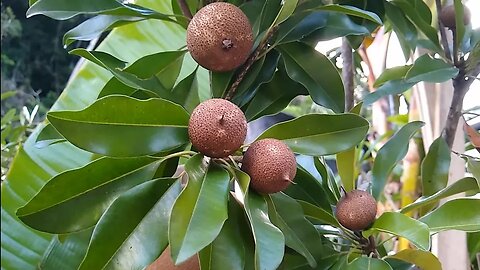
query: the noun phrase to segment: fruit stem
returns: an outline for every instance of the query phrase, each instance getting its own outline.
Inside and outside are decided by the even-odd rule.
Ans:
[[[186,0],[177,0],[180,7],[184,16],[190,21],[193,17],[193,16],[189,8],[187,2],[186,4]]]
[[[176,157],[180,157],[184,156],[185,157],[189,157],[196,154],[196,152],[192,151],[183,151],[179,152],[173,153],[172,154],[165,156],[159,158],[165,160]]]

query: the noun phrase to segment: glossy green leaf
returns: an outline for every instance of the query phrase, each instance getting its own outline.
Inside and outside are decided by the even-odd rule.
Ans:
[[[423,196],[421,197],[411,204],[408,205],[401,209],[400,212],[407,213],[421,207],[429,205],[438,201],[441,199],[457,194],[464,192],[468,192],[479,193],[480,189],[475,179],[471,177],[468,177],[457,180],[449,186],[429,196]]]
[[[78,269],[141,269],[149,265],[161,254],[168,244],[168,222],[171,208],[181,189],[180,180],[169,178],[162,178],[146,182],[127,191],[115,200],[102,216],[95,227],[86,255]]]
[[[212,96],[215,98],[220,98],[224,96],[229,86],[231,80],[234,74],[234,72],[210,72],[211,88]]]
[[[53,238],[39,265],[39,269],[47,270],[68,269],[78,269],[79,266],[87,250],[93,230],[93,228],[90,228],[83,231],[71,234],[53,237]],[[65,238],[67,239],[60,239],[60,237]],[[68,257],[68,260],[64,259]]]
[[[342,184],[345,190],[348,192],[356,188],[356,178],[355,174],[356,158],[356,150],[357,149],[353,148],[346,151],[338,153],[336,156],[337,165],[338,173],[341,179]]]
[[[368,234],[372,231],[378,231],[387,233],[395,235],[406,238],[419,248],[423,250],[429,250],[430,246],[430,242],[429,227],[425,223],[411,218],[403,214],[395,212],[385,212],[377,219],[367,233]]]
[[[459,230],[472,232],[476,231],[480,231],[480,217],[478,209],[480,209],[480,199],[476,198],[459,198],[446,202],[438,208],[421,218],[420,221],[428,225],[432,232],[438,232],[446,230]]]
[[[383,260],[379,259],[362,256],[354,260],[349,264],[348,264],[346,269],[349,270],[360,270],[358,269],[367,270],[393,270],[389,264]]]
[[[411,122],[404,126],[390,138],[390,140],[382,146],[378,152],[372,169],[372,195],[376,198],[380,197],[387,182],[390,173],[398,162],[406,155],[409,141],[424,124],[423,122],[415,121],[416,122]]]
[[[333,225],[339,227],[338,221],[336,219],[332,214],[332,213],[314,205],[308,202],[302,201],[300,200],[298,201],[303,210],[305,216],[319,221],[325,223],[323,224],[328,224]]]
[[[35,147],[39,148],[43,148],[56,143],[64,142],[67,140],[50,124],[46,124],[42,129],[38,135],[35,142]]]
[[[26,224],[38,230],[47,232],[60,234],[80,231],[95,225],[103,213],[113,201],[125,191],[152,178],[158,166],[159,162],[152,158],[142,157],[144,158],[124,159],[100,158],[80,168],[64,172],[54,177],[24,206],[17,211],[17,216]]]
[[[276,26],[276,25],[280,24],[289,18],[292,14],[297,6],[298,0],[287,0],[282,2],[282,6],[277,16],[272,24],[272,26]]]
[[[457,75],[459,71],[457,68],[452,65],[447,63],[440,59],[431,58],[427,53],[417,58],[413,65],[407,73],[405,79],[407,83],[415,83],[421,81],[437,83],[443,82],[449,80]]]
[[[316,8],[319,10],[332,11],[342,13],[348,15],[354,16],[369,20],[380,25],[382,25],[383,24],[381,19],[375,13],[360,9],[356,7],[343,5],[331,4],[333,5],[326,5]]]
[[[464,6],[461,0],[453,0],[455,15],[455,32],[456,30],[455,38],[454,42],[456,43],[456,48],[461,48],[462,41],[464,37],[466,30],[466,28],[464,24],[464,15],[465,17],[464,10]]]
[[[298,202],[283,193],[275,193],[266,198],[269,206],[269,216],[271,220],[282,232],[285,238],[285,244],[306,258],[309,264],[314,269],[317,265],[316,259],[322,257],[322,241],[315,227],[305,217],[301,207]]]
[[[200,102],[199,92],[197,78],[196,74],[198,73],[196,68],[191,74],[177,84],[172,91],[172,95],[171,100],[178,104],[182,105],[187,111],[191,113]]]
[[[257,20],[257,21],[253,26],[254,29],[258,28],[258,33],[262,34],[265,31],[271,28],[272,27],[274,22],[281,10],[282,6],[282,2],[275,0],[265,0],[264,3],[261,13]]]
[[[449,170],[451,157],[450,154],[450,150],[444,138],[439,136],[431,145],[428,153],[424,159],[421,166],[422,188],[422,196],[429,196],[434,194],[446,187],[448,183]]]
[[[242,237],[246,237],[242,233],[238,233],[241,232],[240,215],[243,215],[240,208],[236,204],[233,198],[230,198],[229,203],[229,215],[216,239],[206,247],[200,251],[199,256],[201,267],[202,270],[220,269],[243,270],[245,265],[245,248]]]
[[[304,4],[300,4],[297,8],[294,14],[287,20],[278,26],[277,34],[276,34],[274,46],[280,43],[286,43],[294,41],[301,39],[314,31],[326,26],[329,13],[322,11],[315,11],[315,12],[308,8],[308,3]]]
[[[283,58],[288,76],[297,82],[305,86],[314,101],[318,104],[331,109],[336,112],[343,112],[344,108],[344,90],[341,78],[336,68],[327,57],[315,50],[314,48],[299,42],[294,42],[278,46]]]
[[[138,17],[121,16],[103,15],[99,15],[85,21],[79,25],[65,33],[63,38],[63,42],[64,46],[68,46],[76,40],[88,41],[100,36],[100,34],[104,32],[112,29],[119,26],[144,20],[144,18]]]
[[[334,154],[351,148],[364,139],[369,127],[369,123],[363,118],[354,114],[340,114],[336,115],[316,114],[308,114],[295,119],[277,124],[269,128],[258,137],[257,140],[265,138],[275,138],[283,141],[296,153],[315,156]]]
[[[288,188],[284,192],[291,197],[299,200],[303,200],[320,207],[326,211],[331,213],[331,208],[325,191],[320,182],[303,168],[299,165],[297,165],[297,170],[296,175],[294,181],[297,184],[289,185]]]
[[[222,228],[223,224],[227,218],[227,203],[230,178],[228,172],[221,168],[213,165],[207,168],[203,167],[203,155],[199,154],[191,158],[185,165],[185,169],[189,177],[188,183],[175,202],[173,207],[169,225],[169,239],[172,258],[175,264],[181,263],[197,253],[212,242],[217,236]]]
[[[268,216],[268,206],[264,197],[254,192],[249,191],[250,178],[246,173],[236,170],[236,180],[240,188],[237,192],[241,193],[241,198],[243,201],[246,214],[250,222],[251,230],[253,234],[255,242],[255,269],[260,270],[258,269],[272,270],[277,269],[281,262],[284,254],[285,239],[281,231],[276,226],[272,224]]]
[[[378,87],[377,88],[390,81],[397,80],[403,80],[407,73],[413,65],[406,65],[404,66],[399,66],[388,69],[387,69],[381,73],[379,77],[375,80],[374,87]]]
[[[384,2],[385,8],[386,16],[390,25],[391,25],[395,32],[401,45],[406,60],[409,59],[417,44],[417,35],[418,35],[416,27],[405,17],[401,9],[394,5],[389,2]]]
[[[139,156],[151,154],[175,148],[188,142],[187,126],[188,122],[188,113],[178,105],[162,99],[150,99],[144,101],[124,96],[111,95],[100,99],[82,111],[58,111],[48,113],[47,117],[51,124],[70,142],[79,147],[88,151],[110,156]]]
[[[363,101],[365,105],[370,105],[378,100],[383,97],[389,95],[395,95],[400,94],[408,90],[417,83],[409,83],[402,79],[403,80],[392,80],[385,83],[378,88],[373,92],[369,94],[365,97]]]
[[[480,189],[480,160],[472,159],[473,158],[468,158],[467,161],[467,168],[470,173],[476,178],[479,187]]]
[[[338,186],[336,185],[336,181],[333,173],[322,157],[315,157],[313,161],[314,161],[314,165],[316,169],[321,176],[322,180],[322,185],[328,197],[328,199],[332,205],[337,203],[340,197],[340,192]]]
[[[387,257],[390,258],[401,260],[415,265],[419,268],[423,270],[442,270],[441,264],[437,257],[430,252],[421,250],[410,249],[406,249],[399,252],[393,255]]]

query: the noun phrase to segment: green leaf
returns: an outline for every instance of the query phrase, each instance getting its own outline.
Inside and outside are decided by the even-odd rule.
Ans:
[[[38,135],[35,142],[35,147],[39,148],[43,148],[50,145],[66,141],[64,137],[50,124],[46,124],[42,129]]]
[[[225,170],[213,165],[207,168],[203,167],[203,155],[197,154],[188,161],[185,166],[185,170],[189,177],[188,183],[175,202],[172,211],[169,226],[169,239],[172,258],[175,264],[181,263],[197,253],[212,242],[218,235],[227,217],[227,203],[229,188],[229,174]]]
[[[413,203],[406,206],[399,211],[402,213],[407,213],[412,211],[420,207],[426,206],[436,202],[444,198],[457,194],[464,192],[470,192],[479,193],[480,189],[475,179],[471,177],[466,177],[456,181],[449,186],[429,196],[423,196],[418,199]]]
[[[314,269],[317,265],[316,258],[321,258],[322,254],[322,241],[318,233],[313,224],[308,221],[303,214],[302,208],[298,202],[283,193],[278,193],[272,194],[266,199],[269,206],[269,216],[274,224],[281,230],[285,238],[285,244],[306,258],[310,266]]]
[[[63,111],[49,112],[47,117],[50,122],[68,141],[82,149],[104,155],[124,157],[129,156],[139,156],[153,154],[175,148],[188,142],[187,128],[188,124],[188,113],[178,105],[164,99],[149,99],[144,101],[124,96],[117,96],[113,95],[102,98],[83,110],[79,111]]]
[[[141,269],[152,263],[162,252],[168,244],[168,222],[171,208],[181,189],[180,180],[169,178],[162,178],[146,182],[127,191],[116,199],[104,213],[95,227],[86,255],[78,269]]]
[[[220,98],[224,96],[227,90],[231,80],[234,74],[234,72],[211,72],[210,70],[211,91],[214,98]]]
[[[158,166],[158,162],[154,158],[141,157],[143,158],[123,159],[101,158],[90,163],[83,167],[62,173],[54,177],[24,206],[17,210],[17,216],[26,224],[38,230],[47,232],[60,234],[80,231],[95,225],[103,213],[112,202],[125,191],[135,186],[151,179]]]
[[[448,80],[454,77],[458,74],[459,70],[455,67],[447,63],[440,59],[431,58],[428,54],[425,54],[418,58],[417,58],[413,65],[407,73],[405,79],[407,83],[416,83],[421,81],[437,83],[443,82]]]
[[[421,250],[409,249],[405,249],[391,256],[387,256],[390,258],[401,260],[415,265],[419,268],[423,270],[442,270],[441,264],[437,257],[430,252]]]
[[[390,173],[398,162],[403,159],[407,152],[409,141],[424,124],[423,122],[417,121],[409,123],[401,128],[398,132],[394,134],[387,143],[380,148],[375,159],[372,171],[372,195],[376,198],[380,197],[387,182]]]
[[[464,24],[464,15],[465,17],[464,10],[464,5],[463,5],[461,0],[454,0],[455,20],[455,29],[456,33],[455,38],[456,48],[461,48],[462,41],[464,37],[466,30],[466,28]]]
[[[479,189],[480,187],[480,160],[472,159],[473,158],[468,158],[467,161],[467,168],[470,173],[476,178],[478,185]]]
[[[449,170],[451,158],[450,154],[450,150],[446,142],[442,137],[438,137],[431,145],[428,153],[424,159],[421,166],[422,188],[422,192],[423,196],[429,196],[434,194],[446,187],[448,183]]]
[[[172,95],[171,100],[178,104],[182,105],[190,114],[200,102],[199,92],[197,78],[197,68],[191,74],[177,84],[172,91]]]
[[[324,159],[320,157],[315,157],[313,161],[314,161],[314,166],[318,172],[321,176],[322,180],[322,185],[325,191],[326,191],[327,197],[331,205],[332,204],[336,204],[341,196],[340,197],[340,193],[338,185],[336,184],[336,180],[334,174],[328,165],[326,165],[325,159]]]
[[[254,192],[249,192],[249,187],[250,179],[248,175],[242,171],[236,170],[236,180],[239,186],[238,192],[241,194],[239,199],[244,205],[245,211],[250,222],[251,230],[254,236],[255,244],[255,269],[259,269],[272,270],[277,269],[281,262],[284,254],[285,239],[281,231],[276,226],[272,224],[268,217],[268,206],[264,197]]]
[[[76,40],[89,41],[95,38],[100,36],[100,34],[104,32],[120,26],[144,20],[144,18],[138,17],[121,16],[105,15],[99,15],[85,21],[79,25],[65,33],[63,38],[63,42],[64,46],[68,46]]]
[[[299,200],[298,202],[302,208],[305,215],[305,216],[319,221],[324,223],[325,224],[333,225],[339,227],[340,227],[337,220],[336,219],[330,212],[325,210],[310,203],[303,201]]]
[[[374,87],[378,87],[377,88],[390,81],[397,80],[403,80],[408,71],[411,69],[412,65],[406,65],[404,66],[399,66],[388,69],[387,69],[381,73],[379,77],[375,80]]]
[[[336,68],[327,57],[315,50],[314,48],[299,42],[294,42],[278,46],[283,58],[288,76],[297,82],[305,86],[314,101],[318,104],[331,109],[336,112],[343,112],[344,108],[344,90],[341,78]]]
[[[220,269],[243,270],[245,265],[245,248],[242,237],[245,236],[239,232],[241,231],[239,218],[243,217],[241,210],[236,204],[233,198],[230,198],[229,203],[229,215],[216,239],[199,253],[199,257],[201,266],[201,269]]]
[[[265,138],[275,138],[283,141],[291,148],[293,152],[306,155],[316,156],[334,154],[351,148],[363,140],[368,130],[369,126],[368,122],[363,118],[357,115],[348,113],[346,114],[330,115],[322,114],[308,114],[295,119],[277,124],[269,128],[258,137],[257,140]]]
[[[389,264],[383,260],[379,259],[362,256],[354,260],[349,264],[348,264],[346,269],[349,270],[356,270],[360,269],[365,270],[393,270]]]
[[[280,43],[286,43],[298,40],[318,29],[325,27],[327,23],[328,13],[329,12],[319,11],[314,12],[308,8],[306,4],[300,4],[295,11],[295,13],[284,22],[279,25],[275,39],[275,42],[273,46],[275,46]]]
[[[402,79],[403,80],[392,80],[385,83],[378,88],[373,92],[369,94],[365,97],[363,101],[365,105],[370,105],[372,104],[379,99],[385,96],[390,95],[395,95],[400,94],[406,91],[416,84],[416,82],[414,83],[409,83]]]
[[[480,216],[478,212],[480,208],[480,199],[472,198],[460,198],[449,201],[445,203],[435,210],[421,218],[420,221],[428,225],[432,232],[438,232],[446,230],[459,230],[471,232],[480,231]]]
[[[66,235],[56,236],[53,238],[39,265],[39,269],[47,270],[68,269],[78,269],[79,266],[87,250],[93,230],[93,227],[79,232]],[[66,238],[60,240],[61,237]],[[64,259],[68,257],[68,260]]]
[[[386,16],[389,22],[392,26],[398,38],[402,48],[406,61],[410,58],[412,52],[415,48],[417,44],[417,35],[418,35],[416,27],[412,24],[404,14],[402,10],[389,2],[384,2],[385,6]]]
[[[286,0],[282,2],[282,6],[277,16],[272,24],[272,26],[275,26],[280,24],[289,18],[293,13],[297,5],[298,1],[299,0]]]
[[[356,188],[356,177],[355,173],[356,159],[355,161],[356,155],[356,148],[352,148],[348,150],[337,154],[336,157],[338,173],[341,179],[344,189],[348,192]]]
[[[395,212],[385,212],[375,221],[371,228],[365,233],[369,234],[373,231],[378,231],[387,233],[403,237],[407,239],[420,249],[425,250],[429,250],[430,246],[430,242],[429,227],[424,223],[411,218],[403,214]]]
[[[317,8],[317,10],[321,10],[332,11],[342,13],[348,15],[354,16],[369,20],[380,25],[382,25],[383,24],[381,19],[379,18],[377,14],[364,10],[358,8],[353,6],[340,5],[332,4],[333,5],[328,5],[322,6]]]

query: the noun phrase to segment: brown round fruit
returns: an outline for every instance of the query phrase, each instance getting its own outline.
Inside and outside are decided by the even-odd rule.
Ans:
[[[296,171],[296,164],[295,155],[285,143],[276,139],[262,139],[251,144],[244,155],[242,163],[242,170],[250,176],[251,180],[250,185],[256,191],[263,194],[269,194],[285,190],[295,177]]]
[[[346,228],[351,230],[356,231],[362,230],[368,228],[375,219],[377,210],[377,204],[375,199],[368,192],[360,190],[354,190],[349,192],[344,196],[340,199],[336,206],[336,217],[339,222]]]
[[[440,19],[443,25],[451,29],[456,28],[455,15],[455,9],[454,5],[448,5],[450,6],[445,6],[442,10],[440,15]],[[464,25],[465,25],[469,24],[471,16],[469,9],[463,5],[464,13],[463,21]]]
[[[247,17],[239,8],[232,4],[223,2],[215,2],[204,7],[197,12],[190,22],[187,29],[187,46],[190,53],[196,62],[207,69],[214,71],[221,72],[229,71],[238,67],[244,63],[249,55],[253,45],[253,35],[251,26]]]
[[[246,137],[247,131],[247,124],[245,116],[239,107],[229,101],[222,99],[210,99],[199,104],[192,113],[189,121],[188,132],[190,140],[195,148],[200,152],[207,156],[217,158],[226,157],[230,155],[240,148]]]
[[[184,262],[176,266],[175,266],[173,261],[171,257],[170,249],[169,245],[160,256],[159,258],[146,268],[146,270],[198,270],[200,269],[198,256],[196,255],[193,256]]]

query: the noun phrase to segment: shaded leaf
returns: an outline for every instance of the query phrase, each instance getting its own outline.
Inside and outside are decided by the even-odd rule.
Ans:
[[[321,222],[339,227],[338,221],[336,219],[332,214],[332,213],[314,205],[308,202],[302,201],[300,200],[298,201],[303,210],[305,216],[317,220]]]
[[[390,81],[397,80],[403,80],[408,71],[411,69],[412,65],[407,65],[403,66],[399,66],[387,69],[380,74],[380,76],[375,80],[374,87],[378,87]]]
[[[79,111],[63,111],[49,112],[47,117],[50,122],[69,142],[85,150],[109,156],[139,156],[151,154],[175,148],[188,142],[187,126],[188,122],[188,113],[178,105],[164,99],[149,99],[144,101],[124,96],[113,95],[102,98],[83,110]]]
[[[181,189],[179,180],[170,178],[163,178],[146,182],[129,190],[117,198],[103,214],[95,228],[85,257],[78,269],[142,269],[154,261],[168,245],[168,237],[167,233],[170,210]]]
[[[355,173],[356,159],[355,161],[356,155],[356,150],[357,149],[353,148],[346,151],[338,153],[336,156],[336,162],[339,175],[344,189],[348,192],[356,188],[356,177]]]
[[[376,198],[380,197],[386,184],[390,173],[393,169],[397,162],[403,159],[407,152],[409,141],[424,124],[423,122],[417,121],[409,123],[403,127],[391,137],[389,141],[383,145],[377,153],[372,170],[372,195]]]
[[[469,158],[467,160],[467,167],[469,172],[472,173],[472,174],[477,181],[479,187],[480,189],[480,160]]]
[[[446,202],[438,208],[421,218],[420,221],[428,225],[432,232],[438,232],[446,230],[459,230],[472,232],[476,231],[480,231],[480,216],[478,213],[478,209],[480,209],[480,199],[470,198],[459,198]]]
[[[182,105],[190,114],[196,106],[200,103],[200,99],[198,91],[199,91],[198,86],[197,78],[196,74],[198,73],[196,68],[191,74],[184,79],[178,83],[172,91],[171,100],[178,104]]]
[[[219,167],[212,165],[207,168],[203,167],[203,155],[197,154],[186,162],[185,169],[189,177],[188,183],[176,200],[172,210],[169,226],[169,239],[172,258],[175,264],[181,263],[197,253],[212,242],[218,235],[227,217],[227,203],[230,178],[228,172]]]
[[[449,173],[450,163],[451,158],[450,154],[450,150],[444,138],[439,136],[431,145],[428,153],[424,159],[421,166],[422,188],[423,196],[429,196],[441,190],[447,186]]]
[[[256,140],[267,138],[275,138],[284,141],[295,153],[316,156],[332,154],[347,150],[358,144],[365,136],[368,130],[369,124],[365,119],[357,115],[348,113],[346,114],[330,115],[322,114],[308,114],[289,121],[282,122],[271,127],[261,134]]]
[[[365,270],[393,270],[390,265],[386,262],[380,259],[373,258],[362,256],[361,256],[352,261],[347,267],[346,269],[349,270],[356,270],[360,269]]]
[[[38,135],[35,142],[35,147],[38,148],[43,148],[56,143],[64,142],[67,140],[50,124],[46,124],[42,129]]]
[[[283,22],[289,18],[292,14],[297,6],[298,0],[287,0],[282,2],[282,6],[277,16],[272,24],[272,26],[275,26]]]
[[[326,5],[316,8],[319,10],[333,11],[341,13],[348,15],[354,16],[369,20],[380,25],[383,25],[382,21],[378,16],[378,15],[372,12],[360,9],[356,7],[343,5],[332,4],[330,5]]]
[[[459,70],[452,65],[447,63],[440,59],[431,58],[428,54],[424,54],[415,60],[414,64],[406,74],[405,79],[407,83],[416,83],[421,81],[438,83],[443,82],[449,80],[454,77],[458,74]]]
[[[414,83],[409,83],[402,79],[403,80],[392,80],[385,83],[378,88],[373,92],[369,94],[365,97],[363,101],[365,105],[369,105],[373,103],[383,97],[389,95],[395,95],[400,94],[406,91],[416,84],[416,82]]]
[[[430,252],[421,250],[409,249],[405,249],[391,256],[388,256],[388,258],[392,258],[408,262],[415,265],[423,270],[442,270],[441,264],[437,257]]]

